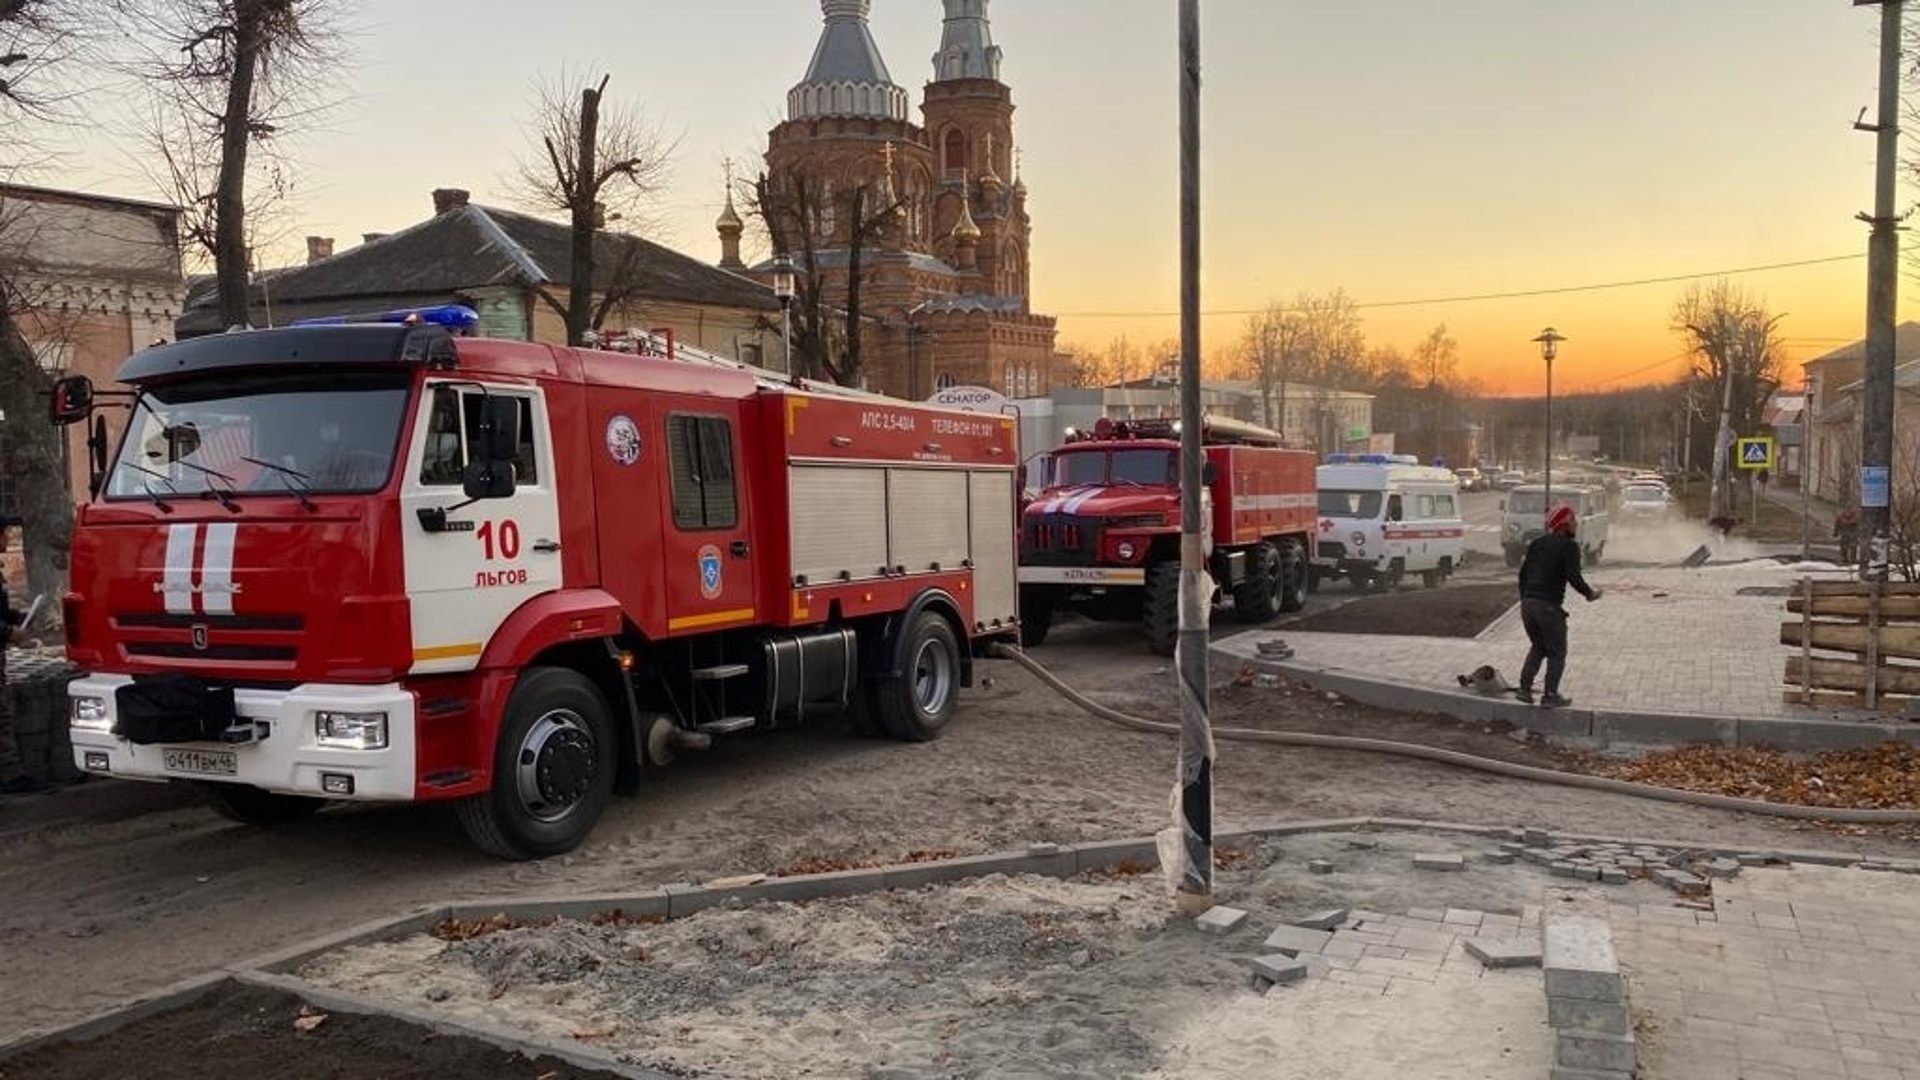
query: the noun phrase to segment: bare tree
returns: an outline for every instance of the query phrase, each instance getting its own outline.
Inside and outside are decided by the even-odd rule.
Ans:
[[[248,322],[250,250],[258,239],[250,230],[249,183],[264,178],[284,196],[287,175],[272,168],[290,125],[313,121],[326,106],[326,86],[342,61],[337,20],[342,0],[146,0],[140,21],[146,25],[147,50],[132,64],[156,95],[149,136],[165,174],[160,177],[174,199],[189,211],[187,235],[210,249],[216,273],[220,319],[230,326]]]
[[[750,210],[766,230],[774,253],[788,255],[796,265],[794,309],[798,317],[792,342],[798,374],[847,386],[859,386],[864,373],[862,289],[866,282],[865,255],[899,225],[907,201],[896,196],[889,177],[877,184],[864,178],[838,185],[802,170],[789,170],[776,179],[763,174],[754,183],[749,202]],[[844,256],[845,270],[837,282],[823,255]],[[836,317],[842,322],[837,349],[828,322]]]
[[[1783,316],[1770,313],[1760,299],[1722,279],[1709,285],[1691,284],[1676,301],[1671,320],[1672,330],[1682,335],[1693,358],[1692,377],[1709,401],[1720,402],[1720,423],[1710,438],[1714,468],[1710,518],[1725,521],[1732,516],[1731,440],[1737,433],[1756,431],[1766,402],[1779,386],[1783,348],[1776,331]]]
[[[536,212],[567,216],[572,232],[567,304],[562,305],[543,290],[538,294],[565,319],[569,344],[582,345],[590,331],[599,330],[609,313],[632,297],[637,281],[638,244],[623,244],[604,288],[596,290],[597,236],[610,221],[625,219],[635,223],[665,182],[677,144],[668,140],[632,105],[606,104],[604,96],[611,75],[603,75],[597,84],[573,90],[576,80],[565,72],[538,85],[527,133],[539,143],[539,152],[520,160],[516,185],[520,200]]]

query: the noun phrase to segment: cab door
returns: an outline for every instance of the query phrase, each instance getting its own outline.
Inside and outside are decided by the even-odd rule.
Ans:
[[[662,488],[663,584],[668,636],[683,636],[754,624],[760,618],[755,567],[759,553],[753,549],[749,493],[745,476],[739,411],[735,403],[689,400],[665,404],[659,417],[666,444],[668,483]]]
[[[525,601],[562,586],[558,505],[555,488],[551,430],[544,395],[538,387],[507,385],[486,387],[466,382],[429,384],[423,394],[401,493],[401,530],[412,626],[413,673],[471,671],[497,628]],[[467,462],[479,453],[481,402],[486,394],[519,402],[518,447],[514,462],[515,484],[512,496],[467,502],[460,477]],[[445,525],[430,525],[439,510]]]

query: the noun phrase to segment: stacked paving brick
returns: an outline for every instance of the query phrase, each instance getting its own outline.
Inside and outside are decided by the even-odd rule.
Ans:
[[[1637,878],[1650,879],[1685,897],[1706,896],[1710,878],[1732,879],[1741,871],[1742,861],[1731,858],[1703,858],[1694,852],[1669,850],[1649,845],[1620,842],[1583,843],[1557,842],[1544,834],[1502,844],[1498,852],[1486,856],[1492,862],[1499,856],[1513,856],[1548,869],[1552,876],[1587,882],[1622,886]],[[1755,865],[1765,865],[1763,857],[1752,860]]]
[[[1539,966],[1538,926],[1542,909],[1531,905],[1519,913],[1499,913],[1465,909],[1412,909],[1404,916],[1338,908],[1307,913],[1270,932],[1262,943],[1268,954],[1250,960],[1253,988],[1264,991],[1314,978],[1384,990],[1397,980],[1431,983],[1447,972]],[[1202,932],[1228,935],[1247,923],[1246,911],[1217,906],[1195,920]]]
[[[68,783],[80,777],[74,764],[67,723],[68,712],[67,683],[79,673],[56,652],[8,649],[6,666],[7,682],[5,690],[11,700],[15,732],[26,774],[37,779]]]
[[[1550,1024],[1555,1033],[1556,1043],[1552,1080],[1631,1080],[1636,1062],[1636,1045],[1622,977],[1606,920],[1594,916],[1549,914],[1542,923],[1542,958]]]

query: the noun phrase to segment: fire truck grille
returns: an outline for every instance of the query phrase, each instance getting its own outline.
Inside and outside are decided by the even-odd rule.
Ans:
[[[142,613],[118,613],[112,620],[126,656],[153,659],[259,662],[289,664],[298,659],[298,636],[304,629],[304,617],[293,614],[271,615],[250,614],[240,615]]]
[[[1027,561],[1033,565],[1084,565],[1090,553],[1097,551],[1100,532],[1100,520],[1065,514],[1053,514],[1029,520],[1026,526],[1025,543]]]

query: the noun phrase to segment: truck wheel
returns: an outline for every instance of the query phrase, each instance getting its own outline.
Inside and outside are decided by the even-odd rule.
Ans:
[[[1280,609],[1284,612],[1295,612],[1305,608],[1310,587],[1310,570],[1304,546],[1299,541],[1290,539],[1283,542],[1280,547]]]
[[[956,709],[962,669],[958,640],[950,624],[936,612],[922,611],[908,627],[902,641],[903,675],[878,681],[872,688],[872,707],[887,735],[899,741],[922,742],[936,739]]]
[[[508,699],[496,746],[491,790],[455,804],[460,821],[475,845],[498,857],[516,860],[540,858],[571,851],[587,836],[610,799],[615,770],[616,743],[604,699],[590,680],[571,669],[539,666],[523,673]]]
[[[1169,656],[1174,654],[1179,631],[1179,596],[1180,568],[1178,562],[1162,562],[1147,568],[1142,619],[1150,650],[1157,655]]]
[[[239,823],[259,827],[281,825],[306,818],[321,808],[327,800],[317,797],[292,795],[269,792],[250,785],[223,783],[201,783],[199,787],[213,808],[220,816]]]
[[[1037,589],[1021,590],[1019,615],[1021,626],[1021,643],[1023,648],[1037,647],[1044,644],[1049,632],[1054,612],[1051,598],[1044,592]]]
[[[1272,544],[1263,542],[1249,550],[1247,577],[1233,593],[1236,618],[1243,623],[1264,624],[1277,616],[1282,608],[1281,601],[1283,579],[1281,556]]]

